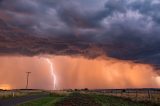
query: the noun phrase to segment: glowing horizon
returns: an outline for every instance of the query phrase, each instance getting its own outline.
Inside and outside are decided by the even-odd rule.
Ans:
[[[87,59],[83,57],[56,56],[48,58],[30,57],[1,57],[0,60],[1,60],[0,65],[1,69],[0,84],[5,84],[10,86],[10,88],[15,89],[20,89],[24,88],[26,79],[25,78],[25,74],[26,70],[31,70],[32,74],[30,78],[29,88],[40,89],[48,89],[52,90],[53,88],[56,89],[75,89],[75,88],[80,89],[84,88],[95,89],[119,88],[160,88],[160,75],[156,72],[152,66],[144,64],[140,64],[127,61],[123,61],[114,59],[107,58]],[[51,68],[52,63],[54,58],[54,64],[55,66]],[[58,76],[58,88],[57,87],[57,79],[55,80],[53,79],[57,78]],[[21,78],[23,80],[18,80]],[[47,62],[46,64],[46,60],[47,58]],[[10,72],[10,74],[6,73]],[[5,74],[5,78],[3,77]],[[16,63],[13,62],[16,61]]]
[[[0,89],[5,90],[11,90],[12,89],[10,85],[6,84],[0,84]]]

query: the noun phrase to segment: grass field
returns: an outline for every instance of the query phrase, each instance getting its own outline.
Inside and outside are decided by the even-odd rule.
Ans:
[[[11,91],[0,91],[0,99],[4,99],[15,98],[24,96],[31,95],[41,94],[43,91],[37,90],[15,90]]]
[[[123,98],[125,99],[129,99],[135,102],[149,102],[153,103],[160,104],[160,90],[158,89],[106,89],[102,90],[104,89],[98,89],[100,90],[95,90],[89,91],[89,93],[93,93],[107,95],[113,97],[111,96]]]
[[[64,98],[65,95],[59,94],[61,95],[57,94],[53,93],[55,94],[51,94],[46,97],[45,97],[31,101],[17,105],[18,106],[57,106],[55,104],[63,98]]]
[[[137,101],[139,102],[133,101],[130,99],[123,98],[121,97],[109,96],[101,94],[91,94],[91,95],[95,100],[101,104],[101,106],[160,106],[160,104],[157,104],[149,102],[143,102]]]
[[[6,99],[18,97],[25,96],[29,94],[25,92],[20,92],[6,91],[0,91],[0,99]]]
[[[102,94],[92,93],[86,93],[74,92],[67,95],[58,95],[56,94],[50,95],[47,97],[46,97],[39,99],[28,102],[18,105],[19,106],[160,106],[160,104],[156,103],[147,102],[133,101],[130,99],[119,97],[111,96]]]
[[[46,97],[32,101],[21,104],[17,105],[18,106],[55,106],[55,103],[60,99],[62,98],[60,97],[55,97],[50,96]]]
[[[138,94],[134,93],[126,93],[120,94],[122,93],[118,93],[116,94],[107,94],[105,95],[120,97],[128,99],[131,99],[133,101],[143,101],[141,102],[146,101],[156,103],[160,103],[160,94],[158,93],[159,94],[154,93],[156,94],[151,94],[150,98],[147,93],[136,93]]]

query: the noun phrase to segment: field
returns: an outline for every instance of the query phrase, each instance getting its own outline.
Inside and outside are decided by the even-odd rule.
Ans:
[[[102,94],[110,96],[120,97],[125,99],[129,99],[133,101],[140,102],[149,102],[156,103],[160,103],[160,90],[158,89],[113,89],[109,90],[93,90],[91,91],[99,94]]]
[[[0,93],[0,99],[7,99],[21,97],[23,96],[34,95],[42,93],[42,91],[40,90],[1,90]]]
[[[21,102],[16,104],[16,106],[160,106],[160,98],[159,91],[155,91],[151,90],[148,92],[148,90],[144,90],[122,90],[124,92],[120,92],[120,90],[72,90],[54,91],[45,91],[47,94],[47,95],[37,98]],[[44,93],[44,91],[27,91],[23,92],[21,91],[22,94],[18,94],[17,92],[18,97],[20,98],[24,96],[24,97],[26,96],[31,97],[31,95],[38,95]],[[17,98],[16,96],[13,98]],[[24,92],[25,95],[23,95]]]
[[[44,97],[28,102],[19,104],[16,106],[55,106],[56,102],[57,102],[65,96],[63,95],[55,94],[54,92],[54,94],[50,94],[46,97]]]
[[[160,95],[157,93],[153,93],[152,95],[150,91],[150,93],[151,97],[148,97],[148,92],[147,92],[143,90],[143,92],[129,93],[123,92],[125,93],[116,92],[115,94],[115,90],[112,90],[112,93],[107,90],[105,93],[101,91],[94,91],[86,90],[88,91],[81,90],[77,91],[77,90],[75,91],[70,91],[67,93],[63,91],[55,93],[51,93],[46,97],[35,100],[20,104],[20,105],[17,106],[160,106]]]

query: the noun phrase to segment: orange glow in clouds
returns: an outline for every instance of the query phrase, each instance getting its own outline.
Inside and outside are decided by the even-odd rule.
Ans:
[[[55,67],[55,74],[57,79],[56,86],[57,89],[78,88],[133,88],[137,88],[153,87],[160,88],[160,77],[153,68],[149,65],[140,64],[127,61],[122,61],[114,59],[107,58],[87,59],[83,57],[78,57],[60,56],[56,56],[54,57],[50,57],[51,62],[54,63]],[[13,57],[0,57],[0,84],[9,84],[13,89],[18,88],[25,88],[26,82],[26,74],[27,70],[32,72],[29,79],[29,88],[46,89],[53,89],[53,79],[51,75],[50,74],[50,68],[48,64],[44,59],[45,58],[37,57],[16,57],[11,56]]]
[[[160,87],[160,82],[159,78],[160,78],[158,75],[151,66],[142,64],[137,64],[132,62],[116,60],[114,59],[105,58],[105,59],[100,58],[92,60],[89,60],[82,57],[76,58],[67,57],[63,57],[59,56],[61,57],[55,57],[54,61],[57,67],[58,73],[61,77],[62,78],[58,80],[61,86],[61,88],[67,88],[65,87],[72,88],[82,88],[86,87],[91,88],[132,88],[157,87],[155,88]]]

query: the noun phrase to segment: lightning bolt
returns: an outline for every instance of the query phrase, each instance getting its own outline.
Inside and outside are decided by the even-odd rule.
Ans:
[[[47,58],[45,59],[50,66],[51,74],[51,75],[53,79],[53,89],[55,90],[56,89],[56,85],[57,81],[56,74],[53,72],[56,70],[54,70],[52,61],[49,59]]]

